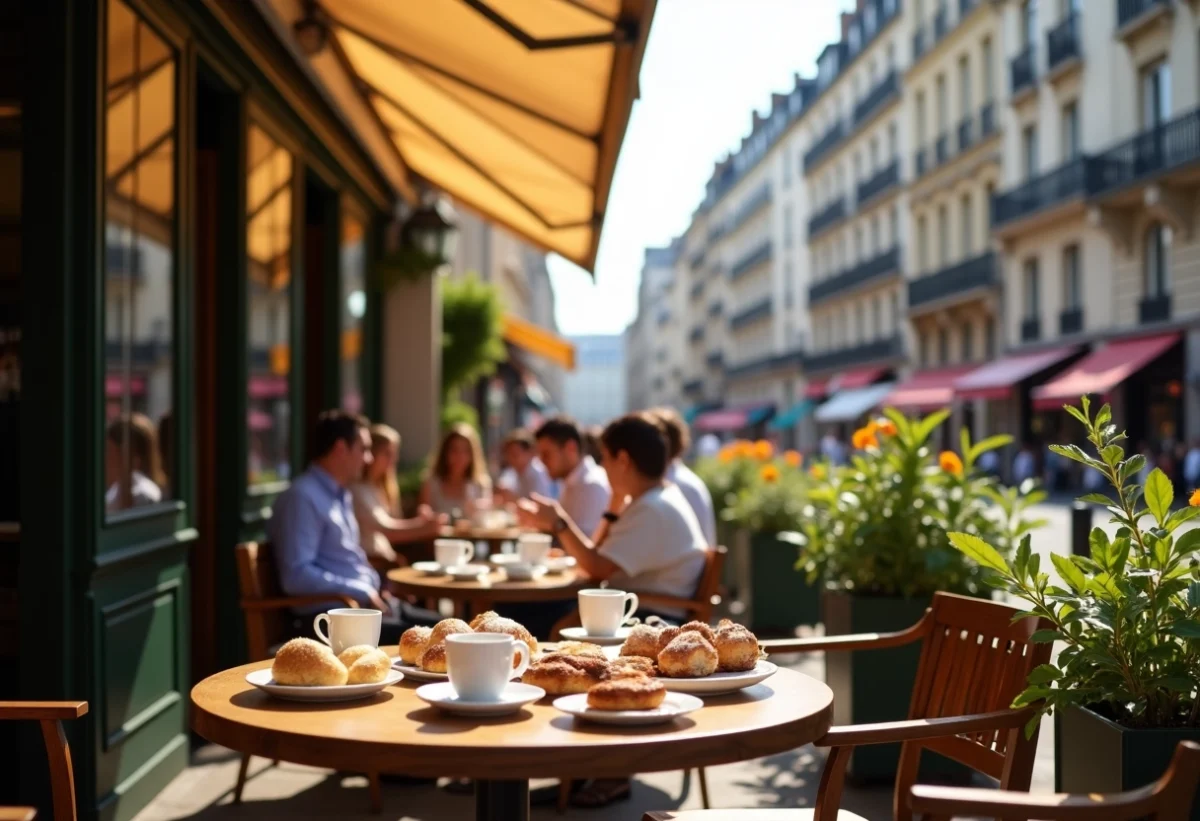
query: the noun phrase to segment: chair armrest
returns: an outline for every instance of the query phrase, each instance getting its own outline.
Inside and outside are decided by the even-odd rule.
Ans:
[[[318,595],[257,599],[243,599],[240,606],[246,610],[266,611],[335,603],[351,608],[361,607],[355,600],[347,596],[339,595]]]
[[[882,649],[906,645],[923,639],[929,631],[929,616],[928,611],[917,624],[902,631],[887,633],[848,634],[818,638],[768,640],[760,642],[760,647],[767,652],[780,653],[802,653],[824,651],[844,651]]]
[[[88,703],[84,701],[0,701],[0,720],[65,720],[78,718],[88,713]]]
[[[0,821],[34,821],[36,814],[35,808],[29,807],[0,807]]]
[[[913,814],[937,817],[1001,817],[1009,821],[1036,819],[1040,821],[1093,821],[1099,817],[1109,821],[1122,821],[1145,817],[1155,811],[1153,792],[1155,784],[1126,793],[1109,795],[1080,795],[1045,793],[1037,794],[991,789],[947,787],[924,785],[913,785],[909,799]]]
[[[941,738],[967,733],[1022,727],[1034,716],[1038,708],[1034,705],[1015,710],[1005,710],[960,716],[896,721],[834,727],[814,743],[822,747],[843,747]]]

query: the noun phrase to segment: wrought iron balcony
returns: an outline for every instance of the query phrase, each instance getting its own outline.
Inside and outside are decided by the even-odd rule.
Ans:
[[[1117,28],[1119,33],[1125,33],[1126,27],[1135,28],[1139,27],[1144,19],[1148,20],[1160,12],[1170,11],[1171,0],[1117,0]]]
[[[994,103],[990,102],[984,105],[981,109],[980,116],[980,122],[981,138],[985,138],[996,132],[995,113],[995,108]]]
[[[1139,301],[1139,322],[1143,324],[1166,321],[1171,318],[1172,308],[1172,300],[1168,293],[1153,297],[1146,297]]]
[[[855,106],[853,117],[855,127],[860,126],[880,109],[886,102],[899,98],[900,85],[897,72],[893,70],[861,99]]]
[[[722,315],[723,311],[723,301],[717,300],[709,304],[707,311],[708,317],[718,317]]]
[[[995,196],[992,210],[994,227],[1023,218],[1076,197],[1085,197],[1089,189],[1089,178],[1094,176],[1095,160],[1087,157],[1080,157],[1007,192]]]
[[[1082,332],[1084,326],[1083,319],[1083,312],[1081,308],[1065,309],[1059,314],[1059,333],[1064,336],[1075,334]]]
[[[729,320],[730,331],[736,331],[772,316],[774,308],[772,299],[768,296],[759,300],[731,316]]]
[[[899,184],[900,180],[899,160],[894,161],[865,181],[858,184],[856,194],[858,207],[860,207],[874,197]]]
[[[1014,97],[1026,91],[1034,88],[1036,75],[1036,52],[1032,44],[1012,58],[1010,66],[1011,74],[1011,89]]]
[[[961,121],[958,127],[958,151],[961,153],[969,149],[974,144],[974,117],[968,116]]]
[[[955,296],[978,288],[994,286],[997,282],[995,256],[991,251],[920,278],[910,281],[908,285],[908,303],[910,308]]]
[[[845,138],[845,125],[839,121],[824,134],[804,155],[804,164],[805,170],[811,170]]]
[[[804,359],[804,367],[806,371],[814,372],[832,371],[880,361],[902,358],[904,354],[902,339],[897,335],[892,337],[877,340],[853,347],[806,355]]]
[[[925,174],[928,169],[927,154],[927,148],[920,148],[915,155],[915,175],[919,177]]]
[[[1104,152],[1096,158],[1095,188],[1091,193],[1104,193],[1146,177],[1167,171],[1200,160],[1200,109],[1196,109],[1173,120],[1144,131]]]
[[[940,165],[946,162],[949,158],[949,142],[947,134],[943,133],[936,138],[935,145],[936,164]]]
[[[729,279],[735,280],[754,268],[770,260],[773,253],[771,241],[769,237],[740,258],[729,268]]]
[[[720,351],[710,351],[706,356],[705,360],[707,366],[717,368],[723,367],[724,363],[724,354]]]
[[[1048,63],[1048,70],[1052,71],[1073,59],[1078,59],[1081,55],[1078,31],[1078,15],[1072,12],[1047,33]]]
[[[812,285],[809,291],[809,302],[811,306],[846,291],[854,289],[886,276],[898,274],[900,269],[900,252],[898,246]]]
[[[1034,342],[1041,338],[1040,324],[1040,320],[1035,317],[1033,318],[1027,318],[1022,320],[1020,328],[1021,342]]]
[[[846,203],[844,198],[839,198],[809,220],[808,235],[810,239],[816,235],[845,219],[847,215]]]
[[[705,335],[705,327],[703,324],[699,324],[692,327],[689,334],[689,341],[693,343],[703,340]]]

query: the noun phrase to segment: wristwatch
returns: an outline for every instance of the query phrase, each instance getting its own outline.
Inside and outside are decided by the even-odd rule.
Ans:
[[[568,526],[566,520],[561,516],[557,516],[554,521],[551,527],[551,531],[555,535],[561,534]]]
[[[620,514],[612,511],[606,511],[602,514],[602,518],[611,524],[617,522],[620,518]]]

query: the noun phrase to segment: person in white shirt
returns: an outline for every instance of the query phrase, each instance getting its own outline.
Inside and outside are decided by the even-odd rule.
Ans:
[[[527,497],[534,493],[551,496],[552,490],[551,479],[545,467],[535,454],[535,441],[533,435],[522,427],[509,433],[503,444],[503,454],[507,467],[501,474],[497,484],[502,496],[508,501],[514,501],[518,498]]]
[[[606,473],[585,450],[583,430],[570,418],[559,416],[545,421],[534,434],[538,457],[551,478],[561,482],[559,501],[566,512],[585,534],[594,535],[610,502],[611,491]]]
[[[717,538],[714,506],[710,492],[703,480],[681,460],[690,447],[690,433],[686,422],[673,408],[661,407],[650,411],[665,428],[670,460],[665,477],[679,487],[695,514],[708,545],[715,546]]]

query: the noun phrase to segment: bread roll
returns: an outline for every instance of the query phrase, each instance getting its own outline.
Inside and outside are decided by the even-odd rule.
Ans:
[[[360,653],[348,666],[347,684],[367,684],[381,682],[385,680],[391,668],[391,658],[383,651],[378,648],[366,647],[366,652]],[[350,651],[359,648],[350,648],[339,657],[345,663],[344,658]]]
[[[444,641],[427,645],[418,662],[418,666],[423,670],[434,673],[448,673],[446,646]]]
[[[510,635],[516,640],[523,642],[528,646],[531,660],[538,651],[538,641],[524,626],[513,620],[499,616],[489,611],[491,617],[483,619],[477,618],[472,621],[471,625],[473,630],[480,633],[494,633]],[[514,656],[514,668],[518,666],[519,660]]]
[[[659,651],[658,642],[662,629],[653,625],[639,624],[632,627],[628,636],[622,645],[620,651],[620,656],[643,657],[650,659],[655,659]]]
[[[725,672],[741,672],[754,669],[758,661],[760,653],[757,638],[750,630],[743,626],[723,619],[716,632],[715,650],[717,650],[719,669]]]
[[[427,645],[431,645],[443,642],[447,635],[468,633],[473,632],[469,625],[465,622],[456,618],[452,618],[443,620],[437,623],[432,630],[428,639]]]
[[[587,691],[587,701],[590,708],[604,711],[647,710],[658,708],[666,697],[666,689],[662,682],[645,676],[637,675],[617,678],[597,684]]]
[[[717,671],[719,660],[716,649],[698,632],[685,632],[674,638],[658,656],[658,667],[661,675],[680,678],[705,677]]]
[[[399,657],[404,664],[412,666],[417,664],[428,643],[433,628],[421,626],[415,626],[407,630],[402,634],[399,644]]]
[[[272,662],[272,677],[278,684],[297,686],[337,686],[347,683],[348,673],[346,667],[333,653],[329,647],[312,639],[299,638],[288,641],[280,648]]]

